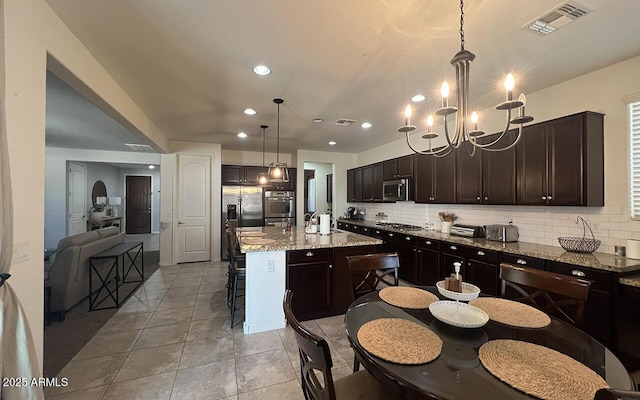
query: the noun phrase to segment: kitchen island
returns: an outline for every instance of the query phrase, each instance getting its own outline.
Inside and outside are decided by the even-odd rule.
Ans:
[[[328,316],[344,313],[352,299],[350,278],[344,256],[375,253],[382,240],[350,232],[334,231],[328,235],[306,234],[303,227],[292,227],[290,232],[278,227],[263,227],[259,229],[266,234],[262,238],[271,242],[264,244],[250,244],[256,240],[239,238],[241,252],[246,254],[245,311],[244,333],[248,334],[284,328],[286,324],[282,304],[285,289],[289,288],[294,291],[294,304],[298,304],[299,310],[310,317]]]

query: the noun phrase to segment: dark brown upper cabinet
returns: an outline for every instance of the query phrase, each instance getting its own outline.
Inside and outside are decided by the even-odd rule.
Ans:
[[[471,157],[469,153],[473,152],[474,146],[467,142],[464,142],[455,150],[456,154],[455,172],[456,176],[456,195],[457,203],[468,204],[481,204],[483,199],[482,186],[482,165],[483,151],[477,148]]]
[[[347,170],[347,202],[361,202],[362,200],[363,187],[362,186],[363,182],[362,175],[362,168],[356,168]]]
[[[455,203],[456,179],[456,167],[455,169],[456,156],[455,152],[453,152],[443,157],[436,157],[429,155],[415,155],[414,162],[415,203],[446,203],[451,204]]]
[[[603,114],[591,112],[584,112],[529,126],[523,128],[523,135],[517,145],[517,204],[577,206],[604,206]]]
[[[516,146],[509,149],[497,152],[489,151],[483,151],[482,158],[482,204],[516,204]],[[506,147],[514,142],[517,132],[514,130],[510,130],[494,145],[500,148]],[[483,143],[490,143],[497,139],[499,135],[491,135],[479,142]]]
[[[409,178],[413,177],[414,165],[414,156],[412,155],[405,156],[385,161],[383,163],[383,180],[391,180],[403,178]]]
[[[257,175],[265,169],[259,166],[250,166],[228,165],[222,165],[222,185],[257,185]]]
[[[362,202],[381,202],[383,199],[383,162],[362,167]]]

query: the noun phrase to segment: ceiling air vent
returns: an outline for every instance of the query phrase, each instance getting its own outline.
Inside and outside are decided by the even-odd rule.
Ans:
[[[155,151],[150,145],[144,144],[135,144],[125,143],[125,146],[129,147],[131,150],[138,151],[149,151],[153,152]]]
[[[540,35],[545,36],[590,13],[593,11],[573,1],[566,1],[548,12],[540,16],[523,26],[523,29],[528,29]]]
[[[355,122],[355,120],[344,118],[340,118],[334,122],[334,125],[345,127],[347,127],[351,125]]]

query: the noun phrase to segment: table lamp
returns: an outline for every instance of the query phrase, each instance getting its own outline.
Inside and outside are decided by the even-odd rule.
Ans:
[[[120,197],[109,197],[108,200],[109,204],[112,208],[112,216],[114,217],[118,217],[119,212],[118,211],[120,204],[121,206],[122,198]],[[117,207],[112,207],[115,206]]]

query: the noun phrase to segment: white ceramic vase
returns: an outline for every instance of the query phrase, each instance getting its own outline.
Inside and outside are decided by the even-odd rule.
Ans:
[[[441,224],[441,232],[445,234],[449,234],[451,231],[451,229],[453,222],[447,221],[443,221]]]

